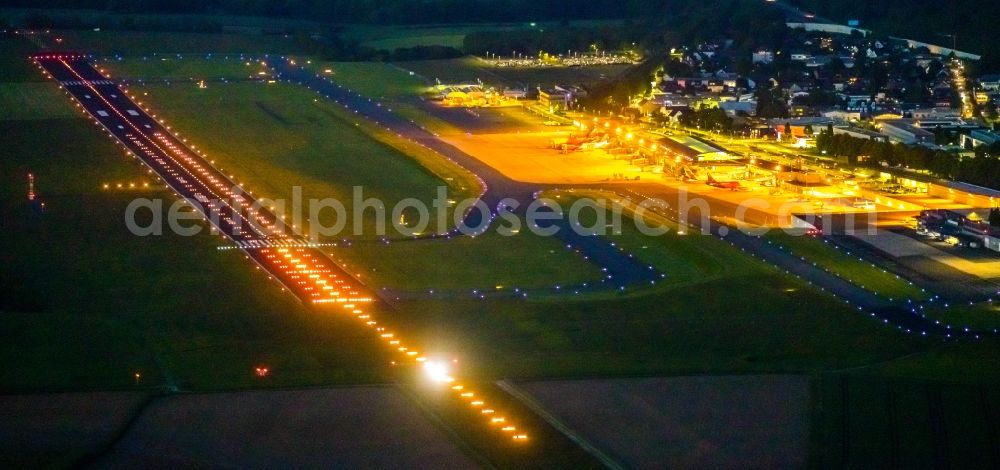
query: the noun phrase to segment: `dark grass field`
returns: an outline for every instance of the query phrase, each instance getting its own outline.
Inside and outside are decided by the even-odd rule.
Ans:
[[[79,117],[76,111],[64,102],[65,97],[55,83],[45,82],[9,82],[0,84],[0,101],[6,108],[1,115],[4,120],[22,120]]]
[[[527,234],[521,236],[505,237],[492,231],[475,237],[384,243],[355,243],[349,247],[326,250],[338,260],[342,260],[371,285],[406,294],[430,295],[431,290],[446,296],[472,296],[474,291],[513,294],[514,289],[551,289],[557,285],[571,286],[600,281],[603,274],[598,267],[553,239]]]
[[[142,392],[93,392],[89,393],[60,393],[25,395],[12,395],[0,394],[0,409],[4,418],[0,421],[0,466],[7,468],[64,468],[100,452],[115,441],[120,432],[147,402],[148,396]]]
[[[894,468],[995,468],[1000,460],[998,441],[1000,394],[989,384],[935,381],[833,372],[812,381],[804,376],[711,376],[658,379],[609,379],[526,382],[519,387],[564,425],[613,460],[634,468],[794,468],[798,467],[827,468],[863,467]]]
[[[847,250],[825,242],[817,237],[795,235],[780,231],[770,231],[764,236],[770,241],[781,246],[798,256],[807,258],[823,268],[866,289],[877,293],[886,298],[898,300],[905,299],[916,301],[924,301],[931,296],[902,277],[875,266],[870,262],[848,254]]]
[[[253,270],[235,251],[217,251],[221,237],[136,237],[124,231],[123,210],[132,197],[171,197],[88,120],[59,116],[66,110],[48,101],[67,99],[55,91],[29,120],[4,106],[0,129],[4,144],[0,153],[0,312],[1,391],[176,388],[192,390],[382,383],[390,380],[381,350],[368,335],[344,320],[311,312]],[[462,374],[486,384],[500,378],[549,379],[720,373],[821,373],[848,368],[848,401],[816,404],[813,435],[847,436],[841,445],[830,436],[810,454],[811,461],[838,466],[879,454],[899,462],[926,462],[926,441],[935,440],[934,458],[970,466],[998,461],[977,459],[995,446],[996,419],[982,417],[997,403],[989,391],[1000,382],[997,344],[943,345],[898,334],[817,291],[720,244],[699,245],[698,238],[647,243],[626,233],[620,243],[678,281],[621,294],[532,296],[527,299],[417,299],[401,301],[386,320],[429,352],[462,357]],[[248,171],[237,175],[256,191],[276,192],[299,181],[344,189],[359,180],[391,195],[438,184],[435,174],[362,132],[346,129],[302,94],[257,84],[197,90],[193,85],[150,93],[185,137],[235,168],[242,164]],[[466,266],[438,263],[435,250],[396,251],[400,264],[421,256],[418,270],[437,268],[438,280],[480,286],[498,281],[497,273],[530,269],[513,246],[508,253]],[[921,404],[894,417],[871,403],[919,403],[921,395],[913,388],[889,399],[878,381],[898,381],[924,382],[927,400],[938,400],[930,427],[904,428],[900,416],[923,416]],[[35,172],[47,211],[40,216],[26,207],[26,172]],[[530,458],[573,456],[584,466],[588,460],[563,441]],[[579,275],[577,262],[536,257],[555,277],[568,269]],[[0,67],[12,83],[30,81],[32,70]],[[341,165],[323,159],[346,148],[358,157]],[[172,429],[169,425],[146,433],[134,449]],[[266,364],[272,372],[265,380],[254,376],[253,368]],[[821,395],[833,393],[825,378],[814,385]],[[174,430],[172,446],[190,438]],[[387,279],[407,279],[407,271],[398,270]],[[476,448],[488,448],[489,437],[477,438]],[[4,63],[20,63],[21,57],[4,56]],[[839,429],[842,416],[857,416]],[[445,421],[464,427],[460,416]],[[352,263],[378,255],[375,249]],[[977,434],[965,440],[964,428]],[[975,393],[989,397],[976,403]],[[207,95],[212,106],[200,106]]]
[[[605,379],[531,382],[519,384],[521,390],[567,427],[612,460],[629,468],[805,468],[808,458],[810,407],[809,378],[800,376],[699,376],[667,378]]]
[[[110,55],[139,56],[157,54],[184,54],[203,53],[226,54],[241,53],[264,54],[291,54],[313,49],[310,44],[292,36],[221,33],[187,33],[169,32],[56,30],[42,39],[56,50],[86,51],[96,55]],[[62,43],[56,43],[55,38],[62,38]]]
[[[332,102],[317,99],[308,90],[289,84],[232,83],[211,85],[201,90],[192,84],[154,85],[132,89],[136,92],[147,93],[148,105],[176,131],[190,140],[221,168],[236,176],[236,180],[261,197],[286,200],[286,209],[290,209],[295,186],[301,187],[302,200],[334,198],[344,203],[346,210],[347,229],[342,236],[354,238],[352,201],[355,186],[361,189],[364,198],[381,199],[389,209],[403,199],[416,197],[430,207],[438,186],[452,185],[392,147],[372,139],[351,122],[344,120]],[[368,211],[364,216],[363,233],[356,238],[376,239],[374,212]],[[460,198],[475,191],[462,181],[455,181],[448,197]],[[317,219],[329,228],[337,224],[334,212],[327,209]],[[303,205],[303,225],[309,225],[308,207]]]
[[[695,240],[666,240],[664,245],[646,247],[630,233],[628,247],[656,264],[683,287],[602,299],[454,300],[413,300],[400,305],[399,323],[419,330],[427,344],[458,348],[479,362],[476,372],[485,376],[523,376],[679,373],[712,370],[744,371],[805,370],[863,362],[909,352],[916,345],[828,300],[812,306],[809,299],[822,296],[721,245],[699,249]],[[136,350],[174,350],[179,370],[194,370],[190,384],[254,384],[241,373],[269,349],[284,367],[299,371],[308,384],[328,373],[336,380],[350,381],[346,363],[319,356],[324,336],[295,337],[296,327],[282,325],[283,318],[310,324],[309,315],[288,302],[273,304],[271,290],[254,288],[251,296],[238,289],[260,283],[234,252],[216,252],[213,238],[138,240],[124,232],[120,215],[128,198],[146,193],[117,192],[115,184],[145,181],[140,169],[117,155],[121,152],[85,120],[11,121],[10,161],[18,166],[5,166],[12,209],[25,189],[13,190],[29,168],[39,174],[41,190],[51,207],[35,232],[16,233],[10,246],[25,247],[10,255],[8,276],[19,278],[28,297],[42,298],[46,292],[64,290],[78,296],[93,292],[86,309],[101,310],[100,298],[118,298],[118,294],[101,295],[124,279],[138,284],[130,290],[139,294],[114,301],[132,307],[158,305],[159,321],[176,316],[189,318],[175,345],[170,328],[148,339],[132,326],[104,325],[116,345],[133,344]],[[159,86],[152,93],[177,126],[212,157],[244,169],[251,188],[275,193],[300,182],[326,188],[366,182],[375,188],[402,195],[438,183],[423,169],[312,107],[312,100],[290,89],[248,84],[199,90],[192,86]],[[468,262],[482,271],[479,279],[457,270],[455,277],[473,281],[472,287],[518,281],[496,273],[525,271],[525,262],[540,262],[579,274],[576,257],[564,261],[538,256],[525,260],[514,247],[504,250],[512,259]],[[204,354],[234,363],[231,375],[194,367]],[[227,328],[228,322],[253,324],[232,338],[195,334],[201,328]],[[236,289],[216,306],[201,306],[202,292],[216,291],[220,286]],[[95,276],[95,289],[75,289],[74,270]],[[62,277],[61,285],[40,274],[33,285],[25,274],[43,268]],[[352,159],[339,165],[324,158],[343,153],[348,144]],[[98,268],[107,258],[124,265],[112,274]],[[257,101],[292,124],[278,123],[256,106]],[[418,253],[399,254],[398,259],[436,256],[432,247]],[[202,267],[207,258],[227,266],[217,274]],[[200,315],[193,307],[209,311],[246,312],[242,315]],[[265,313],[249,306],[259,302],[269,306]],[[728,266],[729,279],[712,277]],[[67,318],[85,307],[75,303]],[[80,267],[59,269],[67,263],[82,263]],[[85,251],[85,258],[62,255]],[[196,277],[178,266],[204,273]],[[48,134],[68,137],[57,140],[47,139]],[[191,292],[187,298],[168,293]],[[31,377],[11,371],[10,377]],[[108,308],[117,314],[129,309]],[[744,302],[732,304],[734,294]],[[130,374],[115,376],[127,382]],[[111,182],[111,192],[100,188]]]
[[[53,120],[0,121],[7,143],[3,148],[2,184],[3,216],[0,227],[4,242],[0,248],[0,278],[4,279],[0,307],[4,319],[0,355],[7,365],[0,370],[0,388],[7,390],[114,388],[144,388],[172,385],[185,389],[316,383],[355,383],[381,380],[382,362],[377,348],[361,330],[338,318],[325,318],[303,308],[299,302],[257,273],[236,251],[217,251],[223,240],[205,235],[197,237],[163,236],[137,237],[126,231],[124,209],[134,197],[174,199],[167,191],[141,187],[143,182],[156,183],[86,120],[74,118]],[[36,173],[39,197],[47,204],[41,216],[27,207],[27,171]],[[256,365],[268,362],[275,373],[264,385],[252,374]],[[331,346],[358,343],[349,349]],[[115,182],[125,182],[124,189],[115,189]],[[140,188],[128,190],[129,182],[137,183]],[[142,373],[138,385],[132,375]]]
[[[537,22],[529,24],[521,22],[508,23],[502,22],[455,24],[428,24],[396,25],[352,24],[345,26],[345,36],[370,47],[390,50],[401,47],[412,47],[422,45],[440,45],[461,49],[466,35],[475,32],[491,32],[504,35],[506,31],[524,31],[535,27],[546,28],[556,26],[592,27],[618,25],[621,20],[604,20],[590,19],[562,21],[558,23],[550,22]]]
[[[945,308],[943,304],[923,309],[923,313],[930,317],[951,325],[973,328],[983,330],[995,330],[1000,328],[1000,305],[995,302],[982,302],[971,305],[959,302],[950,304]]]
[[[409,75],[405,69],[387,63],[377,62],[341,62],[313,61],[306,57],[296,58],[301,65],[331,78],[339,84],[365,96],[381,99],[390,99],[394,100],[409,99],[419,95],[423,89],[433,84],[416,75]]]
[[[34,81],[39,82],[46,80],[29,59],[30,54],[37,51],[37,47],[24,38],[10,35],[0,36],[0,55],[3,59],[4,66],[0,68],[0,82],[5,83],[28,82]]]
[[[146,57],[107,57],[97,62],[98,66],[106,70],[116,79],[137,80],[167,80],[171,81],[200,80],[212,81],[223,80],[242,80],[268,78],[262,72],[267,72],[261,61],[263,54],[216,54],[210,55],[193,54],[189,55],[161,55]]]
[[[98,466],[155,466],[343,468],[479,468],[475,458],[453,443],[445,431],[414,402],[395,387],[363,387],[257,392],[250,391],[230,393],[176,395],[154,399],[143,411],[125,434],[106,455],[94,462]]]
[[[876,376],[829,374],[817,382],[815,462],[817,468],[838,468],[864,466],[887,468],[996,468],[1000,463],[998,432],[1000,428],[1000,395],[994,385],[941,382],[907,379],[891,379]]]
[[[427,350],[464,358],[464,373],[486,378],[497,377],[535,378],[558,377],[633,376],[715,373],[810,372],[863,365],[887,360],[921,350],[923,342],[901,335],[840,304],[821,300],[823,294],[784,276],[760,272],[666,287],[648,292],[577,299],[561,297],[471,300],[409,300],[398,303],[398,327],[411,332]]]

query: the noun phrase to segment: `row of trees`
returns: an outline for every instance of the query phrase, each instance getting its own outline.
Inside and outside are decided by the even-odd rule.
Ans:
[[[26,16],[23,21],[25,26],[32,29],[87,29],[98,28],[106,30],[141,31],[193,32],[202,33],[216,33],[224,31],[223,24],[216,19],[206,18],[184,18],[161,16],[99,15],[86,17],[76,14],[55,14],[35,13]],[[285,29],[275,29],[275,33],[288,33]]]
[[[90,10],[121,14],[177,14],[234,15],[305,19],[328,23],[417,24],[496,23],[555,21],[581,19],[602,19],[651,18],[663,25],[657,41],[672,46],[686,44],[688,40],[702,41],[724,36],[736,38],[738,43],[747,40],[771,40],[784,35],[784,14],[777,8],[743,0],[711,0],[700,2],[685,0],[592,0],[582,1],[546,0],[293,0],[131,0],[126,2],[101,0],[4,0],[4,6],[11,7]]]
[[[786,27],[784,14],[778,9],[740,0],[710,0],[699,2],[680,0],[667,0],[660,2],[640,2],[633,10],[643,12],[636,20],[627,20],[621,25],[594,27],[549,26],[530,30],[474,33],[467,35],[464,44],[465,53],[474,54],[490,52],[505,54],[515,52],[532,55],[541,50],[555,53],[571,50],[584,51],[595,45],[602,49],[618,49],[635,47],[657,53],[710,41],[721,43],[728,41],[726,47],[741,56],[750,57],[750,52],[759,47],[779,48],[792,32]],[[624,17],[613,15],[607,18]],[[617,14],[628,10],[620,9]]]
[[[988,222],[990,226],[995,227],[1000,227],[1000,208],[993,207],[995,208],[991,208],[988,217]]]
[[[625,25],[589,27],[557,26],[540,29],[505,30],[502,34],[495,31],[481,31],[468,33],[464,38],[463,49],[467,54],[482,55],[489,53],[504,55],[510,55],[516,53],[533,56],[542,51],[554,54],[564,53],[568,51],[585,52],[599,50],[619,50],[630,49],[643,40],[644,28],[627,21]]]
[[[583,105],[589,108],[601,110],[614,110],[619,111],[628,106],[631,98],[638,95],[643,95],[649,92],[651,87],[651,79],[663,65],[665,59],[661,57],[653,57],[637,65],[631,67],[612,79],[601,82],[591,86],[588,95],[583,101]]]
[[[842,134],[834,135],[825,129],[816,139],[817,148],[829,155],[845,157],[849,163],[878,168],[884,165],[895,167],[906,167],[918,170],[926,170],[939,177],[960,181],[1000,190],[1000,159],[996,158],[1000,148],[982,149],[975,158],[962,158],[958,154],[919,146],[911,146],[858,138]]]
[[[340,33],[339,28],[332,27],[318,37],[305,30],[298,30],[288,27],[277,27],[270,29],[265,29],[262,34],[274,34],[291,35],[296,52],[319,56],[327,60],[348,61],[401,61],[456,58],[465,55],[461,50],[451,47],[435,45],[407,47],[392,49],[377,49],[361,45],[358,41],[344,38]],[[97,27],[109,30],[125,30],[215,33],[224,31],[223,25],[217,20],[195,20],[185,17],[167,17],[149,16],[135,17],[126,15],[85,18],[75,15],[62,16],[58,15],[33,14],[25,18],[27,27],[39,29],[88,29]],[[0,24],[6,22],[0,19]]]
[[[768,84],[760,84],[756,90],[755,95],[757,101],[756,116],[763,118],[785,118],[789,116],[789,111],[780,89],[768,87]]]
[[[733,118],[729,117],[726,112],[718,108],[703,108],[695,110],[682,112],[679,118],[680,123],[685,126],[714,131],[719,132],[727,132],[733,129],[734,122]]]
[[[481,22],[548,21],[561,19],[620,18],[637,17],[651,11],[650,3],[643,0],[592,0],[568,3],[564,0],[326,0],[138,0],[120,1],[94,0],[5,0],[5,6],[35,8],[85,9],[128,14],[222,14],[305,19],[334,23],[422,24]]]

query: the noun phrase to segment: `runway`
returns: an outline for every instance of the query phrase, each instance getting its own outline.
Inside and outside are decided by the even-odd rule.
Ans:
[[[428,371],[436,382],[450,387],[450,391],[486,423],[505,422],[506,426],[493,428],[501,438],[520,442],[528,439],[528,434],[520,430],[482,399],[455,378],[448,375],[447,369],[429,359],[389,327],[376,320],[370,309],[364,308],[376,300],[375,295],[318,249],[311,246],[245,190],[216,168],[193,147],[188,145],[131,98],[127,92],[105,77],[89,63],[85,55],[43,55],[32,57],[47,76],[57,81],[90,117],[126,148],[129,155],[140,160],[161,178],[170,189],[193,206],[224,236],[233,242],[262,270],[302,301],[319,307],[338,307],[355,318],[396,355],[393,365],[420,367]],[[267,375],[267,369],[258,368],[257,373]]]
[[[166,185],[205,217],[220,233],[242,249],[244,253],[271,277],[304,302],[318,304],[326,303],[349,304],[372,301],[375,297],[319,250],[309,247],[305,239],[295,234],[273,213],[227,176],[214,167],[196,150],[178,138],[130,97],[128,93],[93,67],[84,55],[36,55],[35,60],[51,78],[59,82],[61,86],[88,115],[118,141],[132,157],[138,159],[159,176]]]
[[[243,250],[250,259],[304,302],[342,304],[360,317],[370,318],[355,307],[355,303],[374,301],[375,296],[329,259],[322,251],[309,247],[305,239],[293,233],[271,212],[258,204],[254,198],[177,137],[129,97],[125,91],[102,75],[81,56],[37,56],[38,64],[67,91],[91,117],[126,148],[131,156],[139,159],[158,175],[180,197],[192,204],[223,234]],[[384,125],[457,161],[486,180],[488,189],[482,197],[495,216],[500,198],[510,197],[527,202],[538,188],[509,179],[484,163],[445,143],[428,131],[393,114],[379,105],[301,69],[279,61],[278,69],[285,78],[298,81]],[[804,264],[784,259],[753,243],[750,237],[736,237],[740,245],[821,286],[825,286],[853,303],[876,310],[871,314],[905,329],[948,337],[973,335],[979,332],[953,331],[922,317],[910,314],[903,308],[888,308],[876,299],[859,298],[856,289],[817,273]],[[577,234],[562,219],[552,222],[560,228],[557,237],[579,249],[609,274],[604,287],[619,287],[655,281],[661,274],[612,248],[605,239]],[[469,220],[468,225],[477,226],[478,220]]]

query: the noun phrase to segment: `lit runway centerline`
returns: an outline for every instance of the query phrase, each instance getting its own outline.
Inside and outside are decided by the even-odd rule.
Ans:
[[[57,81],[87,114],[127,149],[129,155],[140,160],[161,178],[169,188],[199,211],[215,229],[230,240],[273,279],[301,300],[319,307],[326,306],[339,307],[371,330],[398,358],[392,364],[417,366],[427,373],[432,381],[447,384],[458,398],[484,417],[486,423],[502,435],[517,441],[527,440],[528,436],[489,406],[473,391],[458,383],[443,364],[433,361],[413,347],[404,344],[398,333],[382,325],[360,306],[374,302],[375,296],[321,251],[285,225],[278,216],[264,207],[248,192],[244,192],[235,182],[213,166],[203,155],[187,145],[118,86],[93,67],[83,55],[36,55],[34,59],[47,75]]]

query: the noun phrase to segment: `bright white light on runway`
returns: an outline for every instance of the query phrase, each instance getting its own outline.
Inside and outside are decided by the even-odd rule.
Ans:
[[[433,381],[448,383],[455,381],[452,377],[448,375],[448,368],[442,364],[436,363],[438,362],[426,361],[423,366],[428,375]]]

